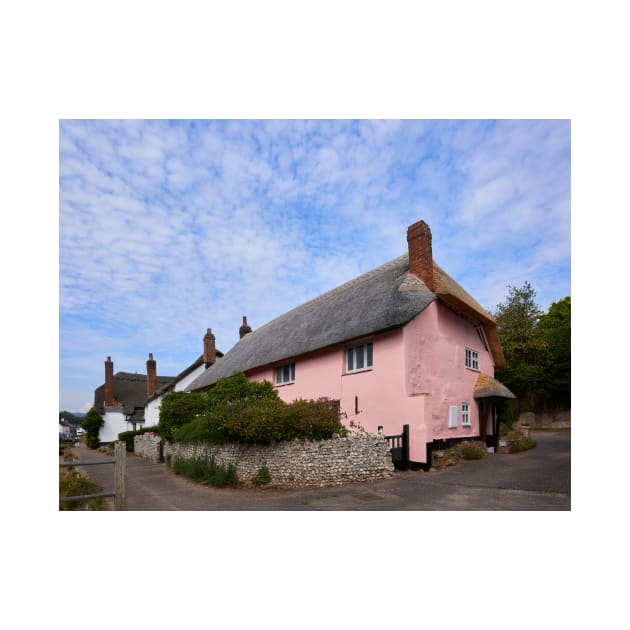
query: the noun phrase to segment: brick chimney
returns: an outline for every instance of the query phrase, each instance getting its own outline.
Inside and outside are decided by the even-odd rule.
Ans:
[[[421,279],[430,291],[434,291],[433,263],[432,250],[432,235],[429,227],[424,221],[420,221],[408,227],[407,234],[409,261],[409,271]]]
[[[216,354],[215,337],[212,333],[209,327],[205,336],[204,337],[204,348],[203,359],[206,367],[208,367],[216,362]]]
[[[149,353],[149,357],[146,363],[147,373],[147,399],[154,395],[157,391],[157,377],[156,362],[153,357],[152,353]]]
[[[105,362],[105,386],[104,407],[110,407],[119,406],[119,404],[114,397],[114,380],[113,363],[110,356],[108,356]]]
[[[243,316],[242,320],[242,324],[240,328],[239,329],[239,334],[240,338],[242,338],[247,334],[252,332],[252,328],[248,325],[246,316]]]

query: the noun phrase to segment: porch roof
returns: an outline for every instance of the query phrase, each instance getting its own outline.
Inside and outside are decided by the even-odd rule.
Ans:
[[[496,397],[513,399],[517,397],[504,385],[497,380],[484,373],[480,372],[474,390],[474,398],[476,399]]]

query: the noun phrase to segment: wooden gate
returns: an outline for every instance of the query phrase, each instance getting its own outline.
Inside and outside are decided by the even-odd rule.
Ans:
[[[404,424],[402,433],[398,435],[385,436],[389,444],[391,450],[392,460],[396,469],[408,470],[409,466],[409,424]]]

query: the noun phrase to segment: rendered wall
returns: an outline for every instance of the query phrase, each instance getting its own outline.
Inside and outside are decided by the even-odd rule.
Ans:
[[[494,376],[494,364],[490,352],[485,349],[473,324],[461,317],[439,302],[434,302],[404,328],[405,344],[405,360],[407,367],[407,386],[410,394],[428,393],[427,416],[430,439],[467,438],[480,435],[478,407],[473,395],[476,382],[480,371]],[[465,351],[467,347],[479,351],[479,371],[465,367]],[[461,426],[461,404],[468,401],[471,426]],[[458,423],[456,428],[449,428],[449,409],[451,405],[458,407]]]
[[[126,415],[121,411],[110,411],[106,410],[103,416],[104,421],[104,425],[99,432],[99,440],[102,442],[112,442],[118,440],[119,433],[129,430],[131,430],[131,424],[126,422]]]
[[[376,335],[371,338],[373,345],[373,368],[361,372],[345,373],[345,347],[341,346],[319,353],[296,359],[295,383],[275,387],[281,399],[288,403],[298,399],[313,399],[324,397],[339,400],[343,423],[347,426],[352,422],[375,434],[381,425],[386,435],[401,434],[403,424],[410,424],[411,461],[426,462],[426,433],[424,427],[424,414],[425,402],[422,396],[407,395],[405,381],[405,367],[403,357],[403,333],[401,329]],[[264,369],[252,371],[247,374],[248,378],[259,381],[266,380],[274,383],[274,372],[272,366]]]
[[[436,301],[402,328],[373,336],[373,367],[363,372],[345,373],[345,346],[339,346],[320,353],[296,358],[295,383],[275,387],[286,403],[300,398],[311,399],[323,396],[340,401],[343,422],[348,427],[351,421],[374,434],[381,425],[386,435],[400,434],[405,423],[410,425],[410,460],[426,464],[426,444],[436,439],[468,438],[480,435],[478,407],[472,394],[480,371],[493,377],[494,365],[490,352],[485,349],[473,324]],[[253,380],[274,382],[274,369],[270,367],[249,372],[246,376]],[[465,348],[470,348],[479,352],[479,370],[465,368]],[[456,428],[449,428],[449,406],[458,407],[458,422]],[[461,406],[464,401],[469,404],[470,426],[462,426]]]

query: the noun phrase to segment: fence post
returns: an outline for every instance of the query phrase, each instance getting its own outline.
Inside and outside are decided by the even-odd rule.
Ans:
[[[115,481],[115,489],[114,510],[126,511],[126,443],[123,441],[117,441],[114,446],[115,452]]]
[[[409,424],[403,425],[402,442],[402,453],[405,469],[409,469]]]

